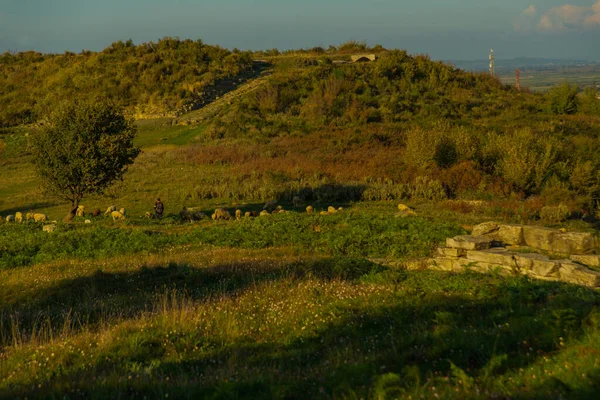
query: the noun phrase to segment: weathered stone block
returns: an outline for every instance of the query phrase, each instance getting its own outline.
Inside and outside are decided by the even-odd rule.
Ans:
[[[485,222],[474,227],[471,233],[474,236],[483,236],[492,234],[498,231],[499,227],[499,224],[495,222]]]
[[[457,262],[458,259],[452,258],[433,258],[430,263],[430,268],[435,270],[448,271],[460,271],[461,269]]]
[[[457,264],[462,271],[469,270],[481,273],[485,273],[498,272],[505,274],[512,274],[512,268],[506,265],[497,263],[492,263],[480,261],[474,261],[463,258],[455,260],[455,264]]]
[[[541,254],[531,253],[515,253],[513,256],[515,261],[518,268],[526,271],[531,270],[534,261],[549,261],[548,257]]]
[[[436,253],[438,257],[453,257],[455,258],[462,257],[466,256],[467,252],[467,250],[454,248],[440,248],[442,247],[438,248]]]
[[[498,230],[496,235],[496,239],[507,245],[524,245],[525,243],[522,225],[501,225]]]
[[[482,250],[489,249],[493,243],[493,239],[488,237],[482,236],[471,236],[465,235],[463,236],[457,236],[453,238],[447,238],[446,243],[447,247],[459,249],[472,250]]]
[[[561,232],[554,229],[532,226],[524,226],[523,231],[524,241],[526,245],[531,247],[544,250],[551,251],[553,250],[553,244],[555,236]]]
[[[58,225],[52,224],[48,224],[50,225],[44,225],[43,227],[43,231],[46,232],[54,232],[57,226]]]
[[[571,255],[570,258],[571,260],[588,266],[595,267],[600,267],[600,255]]]
[[[549,278],[554,277],[558,278],[559,276],[560,263],[554,260],[549,260],[533,259],[532,265],[529,271],[532,275],[536,276]]]
[[[600,287],[600,273],[566,260],[560,264],[559,275],[559,279],[562,281],[578,284],[580,284],[591,287]]]
[[[471,261],[505,265],[505,266],[510,267],[515,265],[513,254],[509,252],[504,249],[492,249],[488,250],[480,251],[474,250],[468,251],[466,256],[467,260]]]
[[[591,233],[575,232],[571,232],[567,233],[559,233],[554,236],[551,251],[559,253],[572,254],[582,254],[590,252],[594,249],[594,237]]]

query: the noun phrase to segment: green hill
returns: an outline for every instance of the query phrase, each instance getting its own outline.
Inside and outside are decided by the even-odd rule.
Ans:
[[[6,53],[0,57],[0,127],[33,122],[43,117],[57,102],[77,96],[105,96],[126,108],[130,114],[169,115],[186,105],[201,100],[204,89],[225,78],[231,78],[251,69],[251,58],[249,53],[233,52],[217,46],[206,45],[199,41],[164,38],[155,43],[151,42],[135,45],[130,40],[126,42],[119,41],[100,52],[83,51],[78,54],[68,52],[64,54],[41,54],[36,52],[16,53]]]

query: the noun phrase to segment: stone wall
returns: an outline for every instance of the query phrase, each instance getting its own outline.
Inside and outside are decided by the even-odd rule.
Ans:
[[[467,269],[483,273],[496,272],[515,275],[521,274],[541,279],[563,281],[593,287],[600,287],[600,272],[591,269],[600,267],[600,255],[594,254],[596,247],[595,237],[591,233],[574,232],[531,226],[500,224],[490,222],[476,226],[471,235],[459,236],[447,239],[445,247],[437,249],[436,256],[427,263],[428,268],[450,271],[463,271]]]

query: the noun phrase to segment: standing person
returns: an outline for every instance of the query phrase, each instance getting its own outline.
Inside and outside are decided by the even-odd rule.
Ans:
[[[162,217],[164,210],[164,205],[161,201],[160,198],[157,198],[156,202],[154,204],[154,208],[157,219],[162,219]]]

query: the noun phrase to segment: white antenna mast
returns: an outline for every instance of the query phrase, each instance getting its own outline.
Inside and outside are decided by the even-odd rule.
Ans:
[[[491,48],[489,58],[490,62],[489,66],[490,74],[493,76],[495,76],[495,59],[494,50],[492,49]]]

